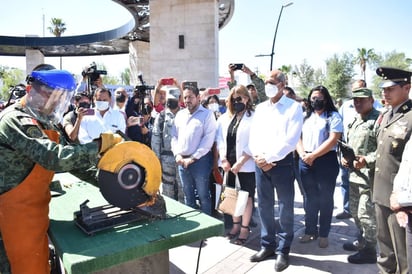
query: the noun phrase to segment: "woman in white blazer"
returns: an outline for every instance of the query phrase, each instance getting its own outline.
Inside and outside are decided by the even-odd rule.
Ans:
[[[227,102],[227,110],[218,120],[218,128],[216,137],[216,141],[222,168],[224,172],[228,172],[228,179],[226,183],[228,186],[235,187],[236,174],[238,176],[241,188],[249,193],[247,205],[243,216],[239,217],[233,217],[233,226],[227,236],[230,240],[234,240],[234,244],[243,245],[246,241],[250,232],[249,223],[251,219],[253,206],[253,198],[255,194],[255,164],[248,146],[250,128],[254,112],[252,99],[246,87],[242,85],[238,85],[231,89]]]

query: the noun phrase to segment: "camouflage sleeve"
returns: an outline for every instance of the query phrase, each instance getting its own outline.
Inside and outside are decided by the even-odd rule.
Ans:
[[[237,81],[236,80],[232,81],[234,82],[228,81],[227,84],[229,88],[229,90],[230,90],[237,85]]]
[[[164,121],[164,117],[162,120],[162,117],[165,116],[161,114],[165,112],[161,112],[160,114],[156,116],[153,126],[151,140],[151,147],[154,152],[159,159],[160,157],[161,150],[162,136],[162,132],[161,125]]]
[[[3,116],[0,125],[0,135],[1,141],[13,149],[19,157],[23,157],[41,165],[49,170],[58,171],[69,171],[76,168],[88,168],[96,164],[98,152],[98,144],[95,142],[83,145],[71,145],[59,144],[50,140],[45,134],[40,127],[39,122],[23,112],[13,112],[8,115]]]
[[[260,103],[268,99],[267,98],[265,91],[265,85],[264,81],[255,74],[254,73],[251,77],[251,79],[256,88]]]

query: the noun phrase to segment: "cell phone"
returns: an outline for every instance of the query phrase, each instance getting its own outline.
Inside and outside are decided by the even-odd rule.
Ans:
[[[88,109],[87,110],[87,111],[85,115],[94,115],[95,113],[94,109],[90,108]]]
[[[218,88],[209,88],[208,90],[208,94],[211,95],[216,95],[220,94],[220,89]]]
[[[197,82],[195,81],[184,81],[182,84],[183,89],[186,89],[187,87],[196,88],[197,90]]]
[[[231,67],[235,70],[242,70],[244,66],[244,64],[242,63],[236,63],[235,65],[234,63]]]
[[[161,84],[164,85],[173,85],[174,83],[174,79],[172,78],[162,78],[161,80]]]

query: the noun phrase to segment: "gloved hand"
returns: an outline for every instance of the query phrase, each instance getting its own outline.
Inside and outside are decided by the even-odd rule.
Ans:
[[[118,134],[109,132],[105,132],[100,135],[100,148],[99,153],[102,154],[115,145],[123,141],[123,138]]]

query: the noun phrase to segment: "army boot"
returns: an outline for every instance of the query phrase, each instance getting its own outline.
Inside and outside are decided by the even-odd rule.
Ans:
[[[377,258],[376,249],[375,247],[365,246],[365,247],[361,249],[356,253],[352,255],[348,256],[348,261],[349,263],[358,264],[372,264],[377,262]]]

